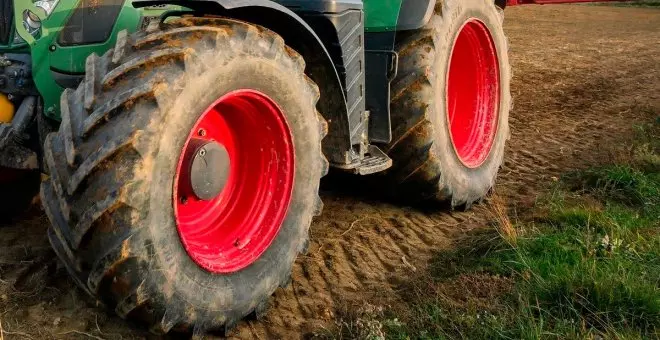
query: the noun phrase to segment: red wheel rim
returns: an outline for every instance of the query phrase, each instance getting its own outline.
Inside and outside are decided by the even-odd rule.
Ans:
[[[215,273],[231,273],[242,269],[253,263],[266,251],[277,235],[286,215],[291,199],[294,180],[294,148],[291,134],[284,115],[276,103],[265,94],[252,90],[238,90],[225,95],[212,104],[196,122],[188,137],[180,155],[174,185],[173,205],[179,235],[188,254],[202,268]],[[191,185],[194,170],[191,170],[191,159],[200,152],[199,146],[205,143],[216,143],[226,150],[228,158],[226,169],[226,182],[218,194],[205,200],[198,197]]]
[[[447,109],[451,140],[457,156],[464,165],[471,168],[476,168],[483,164],[491,150],[496,132],[500,97],[500,79],[498,59],[493,39],[488,29],[484,23],[476,19],[470,19],[462,27],[454,43],[451,53],[447,86]]]

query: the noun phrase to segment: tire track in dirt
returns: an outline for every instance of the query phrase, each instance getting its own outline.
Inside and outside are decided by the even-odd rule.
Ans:
[[[516,105],[511,115],[512,136],[499,177],[496,192],[514,209],[524,209],[532,207],[539,192],[563,172],[597,163],[614,156],[608,153],[610,146],[624,143],[632,132],[632,123],[652,120],[660,110],[660,47],[656,42],[660,40],[660,11],[593,6],[531,6],[506,10],[506,27],[511,43],[514,74],[513,91]],[[432,209],[423,210],[391,204],[363,192],[370,189],[354,180],[342,185],[337,185],[342,179],[330,177],[324,184],[324,214],[315,220],[310,231],[311,242],[308,254],[300,257],[294,266],[291,285],[277,291],[263,320],[242,321],[233,335],[237,338],[254,339],[295,339],[322,332],[335,324],[338,309],[386,300],[397,294],[397,288],[406,283],[415,271],[426,270],[426,262],[436,251],[448,249],[471,230],[487,227],[494,219],[486,203],[477,205],[467,212]],[[122,320],[100,309],[78,289],[53,257],[45,237],[47,219],[38,211],[33,211],[20,224],[0,228],[0,316],[7,339],[21,338],[20,333],[28,334],[32,338],[56,339],[87,338],[75,330],[106,339],[142,339],[150,336],[141,328],[128,325]]]

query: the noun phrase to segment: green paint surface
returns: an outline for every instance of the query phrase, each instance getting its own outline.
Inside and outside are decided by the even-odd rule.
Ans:
[[[403,0],[364,0],[365,22],[365,27],[366,31],[374,32],[391,31],[396,29],[398,19],[400,10]]]
[[[84,74],[86,57],[94,53],[101,55],[113,47],[118,33],[123,30],[127,30],[131,33],[139,29],[142,15],[158,15],[170,9],[146,10],[133,8],[129,0],[124,4],[107,40],[100,43],[76,46],[60,46],[57,41],[60,32],[82,0],[61,0],[49,17],[42,9],[35,7],[31,1],[14,1],[14,5],[16,33],[26,42],[17,46],[0,46],[0,51],[14,50],[18,48],[29,51],[32,57],[33,69],[33,79],[44,101],[44,110],[46,115],[54,119],[60,120],[60,96],[64,89],[56,83],[51,70],[56,70],[61,73],[76,75]],[[22,24],[23,12],[30,10],[41,19],[42,25],[41,31],[36,39],[27,32]]]

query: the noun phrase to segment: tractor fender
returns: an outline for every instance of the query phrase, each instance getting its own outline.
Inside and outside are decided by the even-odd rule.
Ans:
[[[397,30],[415,30],[424,27],[429,21],[433,14],[436,3],[436,0],[403,0],[400,11],[399,18],[397,25]],[[497,6],[503,9],[506,8],[507,0],[494,0]]]
[[[397,26],[397,30],[415,30],[424,27],[430,20],[434,12],[436,0],[403,0],[401,6]]]
[[[284,40],[286,44],[302,55],[306,63],[306,74],[320,87],[321,95],[318,105],[319,110],[329,125],[329,133],[322,144],[325,155],[331,163],[346,163],[346,153],[351,150],[351,146],[347,103],[344,88],[331,56],[323,42],[313,29],[298,15],[287,7],[270,0],[142,0],[133,2],[133,6],[137,8],[159,5],[179,5],[190,9],[201,14],[219,15],[241,20],[265,27],[279,34]]]

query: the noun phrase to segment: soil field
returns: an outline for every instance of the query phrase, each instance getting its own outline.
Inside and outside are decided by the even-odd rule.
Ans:
[[[636,124],[660,117],[660,10],[574,5],[570,6],[536,6],[513,8],[506,11],[506,29],[510,39],[515,107],[511,115],[512,135],[496,189],[514,215],[523,214],[533,206],[536,199],[560,173],[597,164],[611,157],[612,146],[625,146]],[[311,226],[311,243],[308,255],[299,258],[294,268],[291,286],[277,291],[263,320],[242,321],[232,334],[239,339],[295,339],[323,333],[334,326],[340,311],[371,301],[388,301],[415,272],[425,270],[426,262],[436,251],[449,249],[472,230],[489,227],[495,219],[486,202],[466,212],[429,207],[424,209],[396,205],[378,200],[367,185],[332,174],[323,184],[324,213]],[[46,239],[47,220],[36,203],[18,224],[0,226],[0,338],[9,339],[138,339],[153,337],[140,327],[131,325],[107,312],[77,288],[57,261]]]

